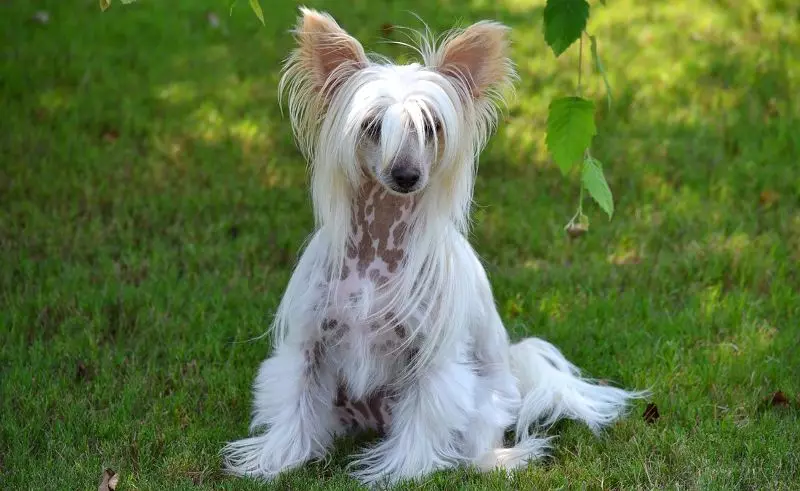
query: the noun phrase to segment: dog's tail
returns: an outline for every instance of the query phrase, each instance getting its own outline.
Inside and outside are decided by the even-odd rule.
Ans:
[[[528,338],[511,346],[510,351],[512,372],[517,379],[522,401],[518,415],[516,429],[518,443],[522,443],[531,436],[531,428],[550,426],[562,417],[581,421],[595,432],[623,415],[631,400],[646,396],[648,392],[633,392],[597,383],[582,377],[578,368],[567,360],[554,345],[537,338]]]

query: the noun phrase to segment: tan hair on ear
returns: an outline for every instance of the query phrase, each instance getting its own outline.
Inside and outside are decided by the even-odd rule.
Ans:
[[[329,94],[333,92],[345,77],[367,65],[367,57],[361,44],[340,27],[332,17],[328,14],[305,8],[300,8],[301,13],[295,33],[299,47],[296,53],[299,62],[309,77],[315,89]]]
[[[488,91],[509,81],[514,75],[513,65],[507,55],[509,45],[508,36],[509,28],[496,22],[483,21],[472,25],[448,38],[442,45],[437,54],[437,68],[441,73],[457,79],[467,87],[474,98],[479,98]]]

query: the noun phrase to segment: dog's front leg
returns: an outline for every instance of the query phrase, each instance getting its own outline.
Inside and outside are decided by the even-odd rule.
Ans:
[[[230,443],[223,450],[227,471],[233,474],[269,479],[284,471],[301,465],[310,459],[322,457],[331,443],[336,426],[332,406],[335,388],[335,377],[331,370],[325,368],[323,347],[320,343],[307,341],[303,343],[286,342],[277,348],[273,356],[264,361],[257,376],[254,386],[255,399],[251,431],[264,430],[261,434]]]
[[[466,460],[460,450],[460,437],[467,429],[471,414],[474,410],[474,392],[477,378],[470,366],[459,359],[435,362],[403,389],[392,409],[392,423],[387,438],[361,455],[352,465],[358,469],[353,476],[367,484],[384,483],[396,483],[404,479],[417,478],[439,469],[457,466]]]

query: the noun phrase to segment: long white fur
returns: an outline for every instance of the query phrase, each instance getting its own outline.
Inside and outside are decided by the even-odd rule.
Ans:
[[[317,227],[293,273],[276,314],[273,326],[275,352],[261,367],[254,388],[253,437],[231,443],[223,449],[228,472],[268,479],[325,453],[339,430],[331,414],[335,377],[343,377],[354,392],[365,395],[383,385],[391,385],[400,393],[387,439],[365,452],[353,463],[354,475],[365,483],[393,482],[423,476],[433,470],[471,464],[483,470],[518,467],[545,454],[550,440],[534,433],[562,416],[582,421],[595,431],[620,416],[629,400],[642,394],[590,383],[550,343],[532,337],[512,346],[497,311],[485,270],[466,238],[478,155],[497,123],[498,109],[516,76],[510,61],[504,57],[500,78],[477,94],[469,70],[443,70],[445,48],[464,31],[456,30],[436,41],[427,29],[419,36],[417,48],[423,63],[397,67],[376,56],[364,54],[359,45],[343,31],[334,40],[354,43],[355,58],[335,68],[321,86],[304,64],[300,51],[289,57],[280,89],[288,96],[289,113],[298,143],[311,165],[311,189]],[[421,343],[414,363],[399,369],[370,355],[367,341],[354,347],[335,372],[304,374],[302,354],[317,331],[324,310],[337,307],[337,291],[326,282],[340,273],[345,256],[354,194],[366,175],[359,154],[362,122],[381,114],[380,169],[390,166],[393,158],[435,118],[441,122],[441,138],[436,138],[427,186],[417,195],[418,202],[411,220],[404,262],[384,293],[366,291],[351,315],[365,322],[392,310],[404,320],[416,318],[410,339]],[[504,431],[516,427],[517,444],[503,449]],[[302,16],[318,16],[333,22],[327,15],[302,8]],[[497,23],[481,23],[476,26],[506,30]]]

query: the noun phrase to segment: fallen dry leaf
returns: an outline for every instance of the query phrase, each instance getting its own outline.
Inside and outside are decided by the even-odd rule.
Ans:
[[[643,417],[646,423],[651,424],[655,423],[660,417],[659,411],[657,407],[654,403],[648,403],[644,412]]]
[[[103,140],[107,142],[112,143],[116,141],[119,137],[119,133],[117,130],[113,129],[107,129],[103,131],[102,136]]]
[[[782,391],[777,391],[770,397],[769,402],[771,406],[776,407],[788,407],[790,401]]]
[[[770,189],[766,189],[760,193],[759,198],[759,202],[764,208],[769,208],[779,201],[781,195],[775,191]]]
[[[97,491],[114,491],[118,483],[119,475],[115,473],[112,469],[106,468],[103,473],[101,477],[101,481]]]
[[[383,35],[383,36],[388,37],[393,32],[394,28],[393,24],[388,23],[384,23],[381,27],[381,31]]]
[[[78,361],[76,368],[76,375],[75,377],[76,381],[87,381],[89,378],[89,372],[84,362]]]

